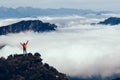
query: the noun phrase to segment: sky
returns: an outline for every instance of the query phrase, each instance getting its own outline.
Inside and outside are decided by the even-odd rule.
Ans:
[[[85,9],[98,10],[117,11],[117,12],[120,11],[119,7],[120,3],[120,0],[0,0],[0,6],[7,7],[15,7],[13,8],[20,7],[28,7],[43,8],[70,8],[81,9]]]

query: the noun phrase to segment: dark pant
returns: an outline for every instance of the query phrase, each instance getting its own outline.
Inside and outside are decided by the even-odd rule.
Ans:
[[[27,53],[26,48],[23,48],[23,54],[26,54]]]

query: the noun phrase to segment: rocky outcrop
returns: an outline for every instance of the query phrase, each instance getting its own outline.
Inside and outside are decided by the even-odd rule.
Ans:
[[[120,78],[115,78],[117,79],[112,79],[115,80],[120,80]]]
[[[120,24],[120,18],[115,17],[111,17],[107,19],[98,23],[98,24],[111,25],[116,25]]]
[[[17,33],[30,30],[35,32],[39,32],[52,31],[56,30],[57,26],[55,24],[45,23],[41,22],[43,21],[37,20],[29,20],[27,21],[20,21],[20,22],[5,26],[1,26],[0,29],[0,35],[5,35],[9,33]]]
[[[0,45],[0,49],[1,49],[6,46],[4,45]]]
[[[59,72],[54,68],[51,66],[48,65],[50,64],[44,63],[42,62],[41,55],[38,53],[36,53],[33,55],[30,53],[26,54],[19,54],[7,56],[9,57],[6,59],[2,57],[0,59],[0,80],[68,80],[65,74]]]

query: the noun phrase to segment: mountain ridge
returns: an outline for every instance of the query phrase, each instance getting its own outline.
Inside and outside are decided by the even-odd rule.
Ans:
[[[120,18],[118,17],[110,17],[104,20],[105,21],[100,21],[98,24],[111,25],[116,25],[120,24]]]
[[[9,55],[6,59],[3,57],[0,58],[0,80],[68,80],[67,76],[64,74],[57,71],[54,67],[50,66],[48,65],[50,64],[44,63],[42,62],[41,55],[39,53],[35,53],[34,56],[32,53],[29,53],[25,54],[19,54]]]
[[[25,31],[29,31],[30,30],[36,32],[42,32],[55,31],[57,27],[55,24],[45,23],[41,22],[43,21],[37,20],[28,20],[26,21],[24,20],[10,25],[5,26],[1,26],[0,29],[0,35],[5,35],[9,33],[17,33]]]
[[[0,7],[0,13],[1,11],[0,16],[0,18],[15,18],[30,17],[45,16],[52,16],[67,15],[79,15],[94,14],[99,15],[103,13],[112,13],[114,12],[108,11],[96,11],[84,9],[72,9],[66,8],[52,9],[48,8],[48,9],[35,8],[29,7],[24,7],[12,8]]]

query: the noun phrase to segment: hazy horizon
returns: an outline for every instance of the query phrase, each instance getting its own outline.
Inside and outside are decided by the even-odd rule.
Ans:
[[[52,8],[52,9],[65,8],[80,9],[87,9],[99,11],[109,11],[120,12],[120,11],[119,7],[116,6],[119,6],[120,2],[119,0],[96,0],[98,1],[94,0],[88,0],[90,1],[84,0],[65,0],[67,1],[61,0],[47,0],[43,1],[37,0],[38,1],[32,0],[16,0],[18,1],[14,0],[10,1],[11,0],[0,0],[0,7],[16,8],[19,7],[28,7],[39,8],[43,9]]]
[[[10,8],[14,9],[21,8],[27,8],[40,9],[46,10],[47,9],[67,9],[80,10],[89,10],[99,12],[106,11],[110,12],[108,11],[113,12],[120,12],[120,11],[116,11],[106,10],[100,10],[88,9],[78,8],[80,9],[74,8],[63,8],[65,7],[57,8],[41,8],[37,7],[25,6],[27,7],[22,6],[16,7],[12,7],[0,6],[0,8]]]

